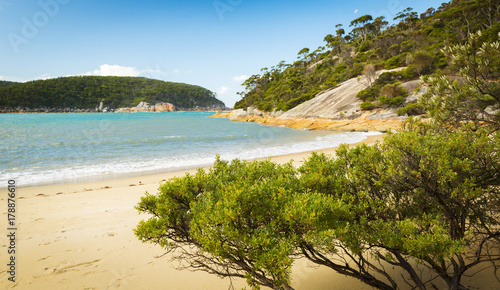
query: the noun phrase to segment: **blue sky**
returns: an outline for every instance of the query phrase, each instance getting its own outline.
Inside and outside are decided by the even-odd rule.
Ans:
[[[119,0],[0,0],[0,80],[24,81],[73,75],[118,75],[141,76],[169,81],[200,85],[218,93],[218,97],[230,107],[240,98],[236,93],[242,90],[241,84],[246,77],[259,73],[261,68],[274,66],[284,59],[287,63],[295,62],[298,51],[307,46],[313,50],[322,45],[324,36],[335,31],[335,25],[341,23],[347,30],[351,20],[366,14],[376,17],[381,16],[391,19],[399,12],[410,6],[420,14],[430,7],[438,8],[444,1],[387,0],[377,1],[362,0],[358,1],[316,0],[305,1],[289,0],[284,1],[238,0],[143,1]]]

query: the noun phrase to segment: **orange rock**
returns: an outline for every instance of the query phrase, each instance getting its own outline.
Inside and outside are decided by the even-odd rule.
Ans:
[[[257,115],[234,115],[229,112],[226,113],[217,114],[210,116],[213,117],[228,118],[232,121],[249,122],[256,122],[268,126],[284,126],[297,129],[322,130],[341,131],[377,131],[391,129],[398,129],[401,124],[401,120],[397,119],[367,119],[366,116],[351,120],[335,120],[323,118],[302,118],[280,117],[275,117],[268,115],[261,116]]]

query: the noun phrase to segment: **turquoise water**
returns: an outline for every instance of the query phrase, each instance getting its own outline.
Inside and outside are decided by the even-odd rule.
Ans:
[[[118,177],[171,171],[209,165],[213,163],[216,154],[227,160],[238,158],[246,159],[271,156],[331,147],[344,143],[354,143],[376,133],[337,133],[299,130],[280,127],[268,127],[253,123],[231,122],[226,119],[208,118],[213,112],[173,112],[169,113],[117,113],[17,114],[0,114],[0,188],[5,188],[8,180],[14,179],[21,186],[90,181]]]

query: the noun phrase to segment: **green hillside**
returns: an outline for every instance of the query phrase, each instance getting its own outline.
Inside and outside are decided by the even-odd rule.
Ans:
[[[23,108],[62,108],[94,109],[102,102],[104,106],[112,109],[135,106],[143,101],[153,104],[159,102],[165,102],[172,103],[178,109],[207,108],[224,107],[224,103],[216,98],[214,93],[202,87],[188,84],[168,82],[140,77],[88,76],[77,76],[44,80],[40,80],[14,84],[0,89],[0,108],[8,109]]]
[[[0,79],[0,88],[6,87],[12,85],[17,84],[16,82],[6,81],[1,81]]]
[[[286,111],[312,98],[320,91],[331,88],[344,81],[362,74],[368,75],[376,70],[408,66],[407,69],[399,73],[386,74],[368,91],[359,96],[365,101],[362,108],[371,109],[380,106],[388,106],[397,107],[404,103],[407,94],[398,86],[401,81],[416,79],[423,75],[454,75],[458,69],[448,65],[449,61],[440,50],[447,45],[465,43],[469,34],[479,30],[483,30],[483,41],[492,40],[500,30],[500,0],[456,0],[443,4],[438,9],[430,8],[420,15],[410,7],[397,14],[394,20],[398,23],[391,26],[384,17],[365,15],[353,20],[347,28],[339,24],[333,29],[333,33],[324,37],[325,45],[315,49],[303,48],[298,55],[298,60],[291,64],[287,64],[283,61],[269,69],[264,67],[261,74],[252,76],[243,83],[246,91],[239,93],[243,98],[235,104],[235,108],[244,108],[252,106],[264,111],[282,110]]]

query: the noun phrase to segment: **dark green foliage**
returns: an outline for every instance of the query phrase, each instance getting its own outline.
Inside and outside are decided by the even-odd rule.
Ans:
[[[376,80],[374,85],[377,87],[381,87],[387,84],[389,84],[393,83],[397,81],[401,82],[405,82],[417,78],[418,76],[412,68],[410,65],[408,68],[398,71],[385,72],[380,75],[377,80]]]
[[[5,81],[0,81],[0,88],[6,87],[12,85],[17,84],[17,82]]]
[[[358,98],[364,101],[372,101],[376,99],[379,95],[380,91],[378,89],[374,88],[368,88],[359,92],[356,96]]]
[[[353,64],[351,69],[350,70],[348,75],[347,76],[348,80],[349,78],[353,78],[361,75],[365,65],[357,62]]]
[[[406,53],[403,53],[386,60],[385,65],[385,69],[392,69],[405,66],[406,65],[405,60],[406,62]]]
[[[376,100],[380,106],[398,107],[404,104],[408,95],[405,89],[401,85],[401,81],[408,81],[414,79],[416,76],[416,72],[410,67],[399,71],[385,72],[381,74],[375,82],[373,87],[365,89],[359,92],[356,97],[364,101],[361,105],[361,109],[366,110],[370,110],[376,107],[372,102]],[[415,109],[413,113],[418,112]]]
[[[136,106],[141,100],[152,104],[159,102],[168,102],[173,104],[178,108],[185,108],[219,106],[225,106],[222,102],[216,99],[214,93],[202,87],[180,83],[174,83],[139,77],[84,76],[68,77],[19,83],[0,89],[0,108],[67,108],[90,109],[97,107],[102,100],[104,107],[114,108]]]
[[[364,110],[371,110],[375,108],[375,105],[369,101],[365,101],[367,102],[363,102],[360,106],[361,109]]]
[[[403,115],[414,116],[421,115],[425,113],[425,110],[420,104],[416,103],[409,103],[408,105],[404,107],[397,110],[398,115]]]
[[[156,216],[140,223],[135,230],[135,234],[143,241],[150,241],[159,244],[167,250],[173,252],[193,269],[203,270],[223,276],[245,277],[251,286],[264,285],[275,289],[286,288],[290,283],[290,271],[293,260],[291,257],[297,253],[298,237],[292,228],[300,232],[310,228],[311,221],[306,218],[312,209],[321,200],[313,200],[301,190],[296,170],[291,164],[278,165],[269,161],[249,162],[234,160],[230,163],[218,159],[208,173],[201,169],[194,175],[188,175],[174,179],[162,185],[158,195],[145,195],[136,209]]]
[[[418,75],[421,75],[431,70],[433,61],[434,61],[434,57],[428,53],[429,52],[419,50],[409,55],[409,61],[413,66],[413,68]]]
[[[370,48],[370,44],[366,42],[364,42],[359,46],[358,51],[361,52],[365,52],[369,50]]]
[[[401,83],[397,82],[396,83],[384,85],[380,90],[381,94],[378,99],[379,105],[387,105],[390,107],[397,107],[402,105],[405,101],[408,94],[406,90],[402,86],[401,88]]]
[[[500,134],[491,135],[485,130],[473,131],[469,130],[447,131],[441,127],[409,121],[399,134],[388,134],[383,143],[374,146],[340,147],[335,158],[324,155],[313,154],[297,171],[291,164],[279,165],[268,161],[248,162],[233,159],[231,163],[218,159],[209,171],[201,169],[196,174],[173,179],[162,185],[158,194],[144,196],[137,207],[141,212],[152,214],[150,219],[140,222],[134,232],[141,240],[159,244],[190,268],[225,276],[246,277],[250,286],[264,285],[276,289],[290,289],[290,273],[294,258],[305,257],[311,261],[380,289],[392,289],[408,287],[462,289],[461,276],[475,272],[476,265],[493,262],[498,258],[498,238],[500,234],[498,223],[500,173],[496,167],[500,162]],[[386,272],[385,268],[396,268],[397,272]],[[375,256],[379,262],[371,264]],[[428,272],[436,279],[428,279]],[[405,281],[396,281],[397,276]]]
[[[447,56],[451,59],[452,66],[457,68],[462,79],[452,80],[445,76],[431,77],[424,78],[429,88],[428,92],[419,100],[419,104],[426,109],[431,117],[436,120],[452,126],[460,126],[465,123],[473,122],[477,127],[492,126],[495,131],[500,127],[500,84],[497,80],[500,76],[500,33],[494,42],[481,42],[482,32],[477,32],[465,44],[448,47],[445,51]]]
[[[258,104],[257,109],[258,109],[262,111],[268,111],[272,110],[272,107],[270,103],[263,101]]]

